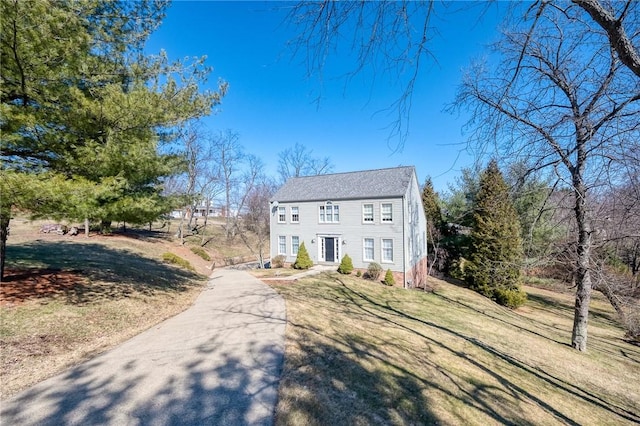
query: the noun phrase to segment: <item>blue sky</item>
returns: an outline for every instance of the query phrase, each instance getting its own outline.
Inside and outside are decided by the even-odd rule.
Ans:
[[[484,11],[482,5],[469,9],[467,3],[459,2],[448,5],[436,2],[437,16],[431,23],[438,31],[430,46],[436,60],[422,66],[415,92],[407,138],[401,151],[395,150],[397,139],[389,139],[389,127],[395,116],[381,111],[389,107],[398,96],[398,84],[379,75],[373,85],[370,70],[348,83],[331,75],[331,67],[340,68],[342,58],[335,58],[322,83],[306,77],[306,69],[287,47],[287,41],[295,37],[294,29],[283,21],[293,3],[280,2],[208,1],[175,1],[170,8],[160,28],[152,35],[147,47],[150,54],[165,49],[171,59],[207,55],[207,64],[215,68],[209,80],[210,88],[216,88],[218,77],[229,82],[229,91],[217,113],[204,120],[208,129],[214,131],[230,129],[240,134],[240,141],[246,150],[262,158],[267,173],[276,177],[279,152],[300,143],[313,151],[314,156],[330,157],[336,172],[342,172],[407,165],[415,165],[420,183],[430,175],[437,190],[444,191],[464,167],[470,165],[472,158],[464,149],[465,136],[462,128],[466,119],[442,111],[453,100],[464,69],[472,58],[483,55],[487,44],[496,39],[500,2]],[[319,104],[314,101],[320,93],[323,97]]]

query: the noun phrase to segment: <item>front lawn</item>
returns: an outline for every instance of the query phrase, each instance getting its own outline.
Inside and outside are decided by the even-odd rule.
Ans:
[[[640,348],[624,341],[624,332],[616,322],[615,315],[605,300],[593,295],[588,353],[580,353],[570,348],[573,298],[541,289],[526,287],[530,301],[516,312],[503,308],[471,291],[437,280],[435,293],[387,287],[354,277],[329,273],[292,282],[271,284],[286,300],[288,321],[285,365],[281,382],[277,415],[277,425],[447,424],[451,425],[524,424],[637,424],[640,420]]]

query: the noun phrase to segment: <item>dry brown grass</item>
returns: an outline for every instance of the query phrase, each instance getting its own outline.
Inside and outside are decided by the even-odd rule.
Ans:
[[[288,320],[285,365],[281,382],[277,418],[277,425],[374,424],[478,424],[637,424],[640,420],[640,348],[623,341],[624,332],[616,322],[614,313],[604,300],[596,295],[593,299],[588,353],[579,353],[569,347],[573,300],[571,296],[528,287],[530,302],[518,311],[507,310],[466,289],[440,281],[435,283],[436,291],[431,293],[390,288],[350,276],[325,275],[271,285],[286,298]]]
[[[73,237],[38,233],[40,226],[44,221],[33,222],[18,218],[11,221],[11,233],[8,243],[7,267],[18,275],[8,277],[2,284],[0,295],[0,377],[3,399],[66,368],[118,344],[161,321],[186,309],[200,292],[206,278],[210,273],[210,264],[173,240],[170,234],[159,230],[149,231],[131,229],[125,234],[117,232],[109,236],[91,235],[88,239],[81,235]],[[196,273],[163,263],[160,258],[164,252],[171,252],[189,261],[197,269]]]

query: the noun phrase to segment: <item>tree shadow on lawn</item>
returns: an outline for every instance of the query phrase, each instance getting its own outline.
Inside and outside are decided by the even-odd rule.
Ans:
[[[277,398],[277,384],[282,365],[283,345],[260,338],[248,338],[240,342],[226,342],[228,332],[222,322],[206,330],[176,335],[166,331],[171,327],[165,327],[148,339],[142,334],[114,350],[102,354],[59,375],[38,384],[6,401],[0,406],[2,419],[8,424],[35,425],[84,424],[88,425],[109,424],[186,425],[272,425],[273,407]],[[248,319],[235,323],[236,328],[261,330],[265,323],[284,323],[283,319],[274,317],[267,313],[256,313],[261,320]],[[232,311],[235,305],[217,312],[217,316]],[[181,321],[177,316],[168,321]],[[132,351],[127,345],[140,348]]]
[[[196,273],[165,264],[160,261],[146,257],[132,251],[110,247],[101,244],[58,241],[36,241],[15,246],[7,246],[7,268],[13,271],[13,275],[8,275],[3,281],[2,298],[5,302],[18,303],[27,300],[53,298],[66,298],[67,303],[81,305],[107,299],[113,300],[138,295],[152,295],[158,292],[169,292],[182,291],[193,285],[195,280],[204,278]]]
[[[492,366],[485,365],[467,352],[458,350],[419,331],[420,327],[432,328],[470,344],[511,368],[516,368],[520,375],[529,376],[580,400],[598,407],[625,421],[640,422],[640,416],[636,413],[574,384],[541,370],[536,366],[530,365],[476,338],[425,319],[412,316],[393,307],[391,303],[382,303],[369,297],[338,278],[333,278],[338,285],[336,294],[317,294],[316,297],[338,300],[349,305],[348,311],[358,311],[363,318],[376,318],[393,327],[400,328],[425,340],[428,344],[446,351],[471,367],[477,369],[498,382],[500,387],[488,386],[482,383],[467,383],[467,378],[460,376],[453,377],[450,371],[434,362],[433,367],[446,376],[453,383],[459,383],[458,388],[459,392],[454,395],[437,381],[415,376],[400,365],[391,366],[399,372],[395,380],[403,387],[419,390],[424,387],[432,387],[475,408],[502,423],[528,424],[531,422],[519,414],[517,408],[509,411],[510,402],[500,403],[502,399],[512,399],[532,402],[561,423],[570,424],[580,424],[549,401],[518,384],[511,373],[504,373]],[[335,348],[323,348],[315,342],[298,342],[310,360],[328,355],[322,352],[336,352]],[[340,339],[340,344],[351,346],[356,353],[362,353],[358,357],[373,356],[380,350],[376,347],[362,347],[362,343],[355,340]],[[425,424],[434,423],[435,419],[431,413],[425,412]],[[424,407],[428,407],[428,401],[419,401]],[[471,391],[466,389],[470,384],[475,388]],[[426,356],[423,361],[430,362]],[[363,374],[372,374],[366,370]],[[420,392],[411,392],[416,396]],[[313,380],[312,376],[304,379]],[[366,394],[367,389],[361,391]]]

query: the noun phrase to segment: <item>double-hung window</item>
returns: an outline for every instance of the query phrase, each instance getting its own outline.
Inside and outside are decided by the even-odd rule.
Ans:
[[[382,239],[382,261],[385,262],[393,262],[393,240],[391,239]]]
[[[374,239],[372,238],[364,238],[363,245],[363,260],[366,261],[373,261],[374,259]]]
[[[291,254],[295,256],[298,254],[299,246],[300,245],[299,240],[299,236],[292,236],[291,239]]]
[[[285,223],[286,221],[286,207],[278,207],[278,223]]]
[[[374,213],[373,204],[363,204],[363,222],[366,223],[373,223],[374,221]]]
[[[393,205],[390,203],[383,203],[381,206],[381,221],[384,222],[393,222]]]
[[[287,247],[286,240],[286,236],[278,236],[278,254],[282,255],[286,255],[286,245]]]
[[[339,212],[339,205],[327,204],[319,206],[319,221],[322,223],[336,223],[340,221]]]
[[[299,223],[299,207],[292,207],[290,208],[291,216],[291,222],[294,223]]]

